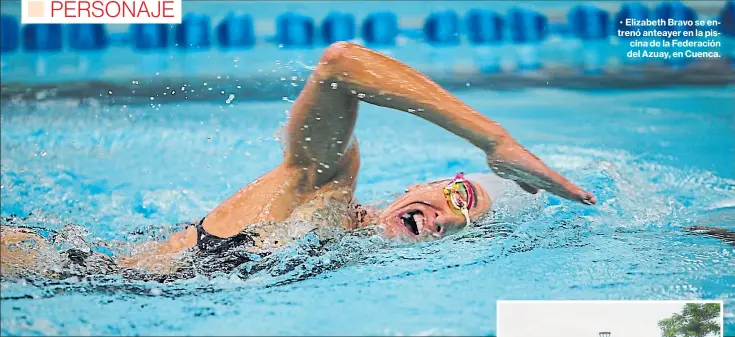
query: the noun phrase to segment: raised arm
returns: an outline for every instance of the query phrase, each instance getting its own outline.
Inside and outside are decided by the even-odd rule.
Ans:
[[[534,194],[541,188],[568,199],[590,204],[597,202],[594,196],[576,186],[548,167],[514,140],[500,125],[483,116],[419,72],[392,58],[351,43],[340,42],[332,45],[326,50],[319,64],[293,108],[287,131],[290,138],[286,159],[287,164],[306,167],[310,175],[310,183],[320,181],[320,176],[324,179],[330,179],[341,170],[340,163],[353,129],[356,117],[358,100],[410,113],[427,120],[467,140],[487,153],[489,166],[502,177],[514,180],[526,191]]]

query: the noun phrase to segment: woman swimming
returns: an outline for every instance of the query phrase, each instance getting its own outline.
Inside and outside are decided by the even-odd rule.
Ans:
[[[355,44],[339,42],[328,47],[291,109],[286,131],[287,139],[283,162],[279,166],[247,185],[223,202],[198,223],[174,234],[165,242],[148,244],[129,257],[120,258],[117,263],[123,266],[143,268],[165,264],[169,257],[189,248],[196,247],[201,251],[218,252],[235,245],[246,245],[255,253],[270,251],[304,235],[314,228],[339,227],[348,231],[375,225],[384,230],[384,235],[409,240],[432,240],[458,231],[490,211],[492,203],[492,180],[468,179],[461,174],[451,179],[411,186],[406,193],[381,210],[359,205],[353,198],[360,161],[358,142],[353,134],[359,101],[410,113],[427,120],[465,139],[485,152],[489,167],[500,177],[515,181],[525,192],[536,193],[542,189],[571,200],[590,205],[597,203],[595,196],[583,190],[554,171],[518,143],[498,124],[484,117],[422,74],[389,57]],[[6,261],[24,264],[31,258],[27,252],[13,252],[9,246],[29,238],[32,233],[4,228],[1,247],[5,258],[2,265],[7,270]]]

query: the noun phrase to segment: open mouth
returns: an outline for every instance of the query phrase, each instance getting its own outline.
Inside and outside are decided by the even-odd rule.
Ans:
[[[407,212],[400,217],[402,224],[411,232],[415,235],[419,235],[419,233],[423,230],[425,222],[425,218],[423,212],[417,210],[415,211]]]

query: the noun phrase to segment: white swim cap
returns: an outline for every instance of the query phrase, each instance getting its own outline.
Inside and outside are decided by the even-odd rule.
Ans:
[[[518,221],[517,217],[538,212],[532,209],[539,209],[544,206],[541,198],[537,195],[532,195],[524,191],[514,182],[510,180],[501,178],[493,173],[478,173],[465,175],[466,179],[481,186],[489,196],[492,202],[491,210],[494,215],[495,220],[514,221]]]
[[[497,199],[501,198],[512,191],[514,183],[508,180],[491,173],[476,173],[464,175],[466,176],[464,177],[472,182],[480,185],[490,197],[493,202]]]

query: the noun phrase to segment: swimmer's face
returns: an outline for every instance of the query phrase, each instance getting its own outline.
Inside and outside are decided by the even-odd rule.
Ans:
[[[404,195],[400,197],[388,206],[380,215],[380,222],[385,228],[388,236],[401,238],[414,241],[424,241],[436,239],[460,231],[466,224],[466,218],[461,214],[457,214],[449,205],[444,195],[444,188],[451,180],[440,181],[410,186]],[[469,210],[470,219],[473,220],[490,210],[491,200],[485,190],[477,183],[470,181],[476,200]]]

